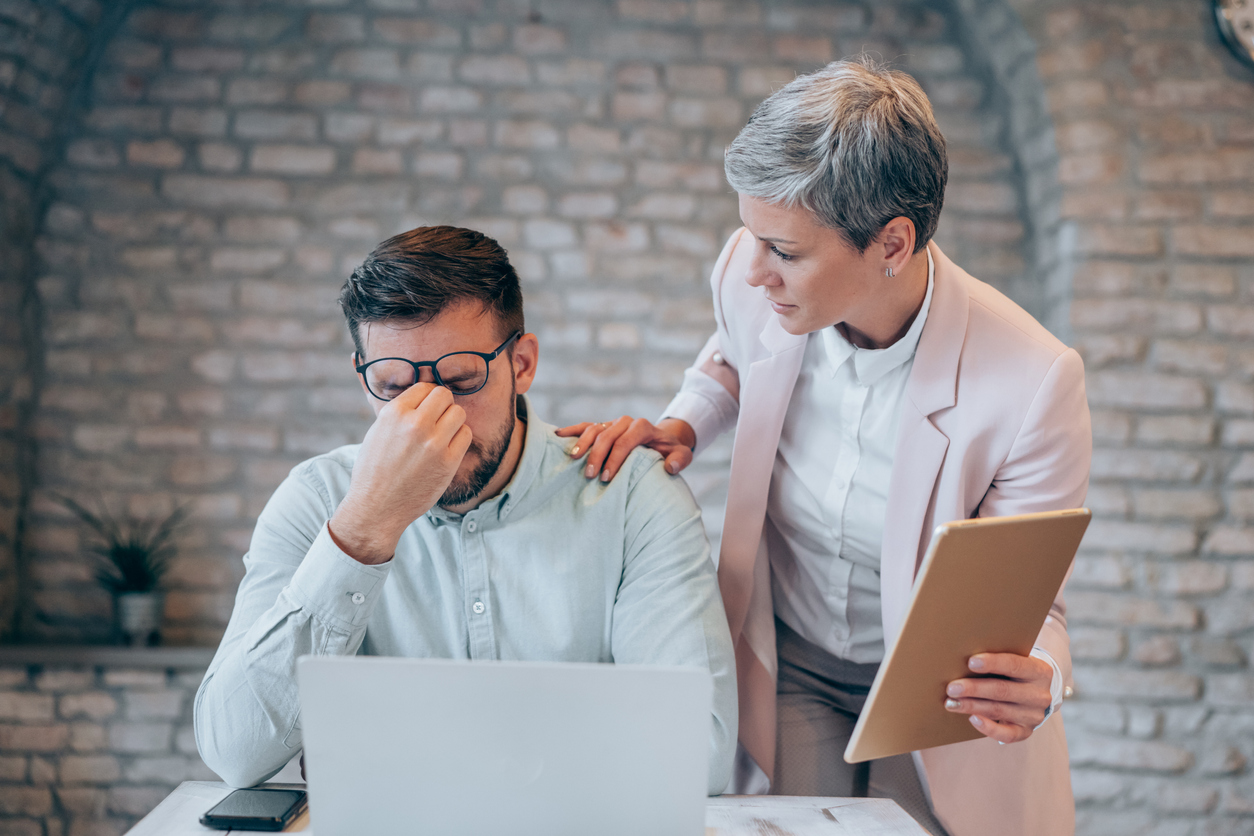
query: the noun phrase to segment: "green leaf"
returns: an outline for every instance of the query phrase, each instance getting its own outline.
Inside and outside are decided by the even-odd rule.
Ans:
[[[157,587],[177,549],[171,540],[178,528],[187,518],[190,509],[184,505],[176,507],[172,513],[159,520],[127,518],[124,522],[112,516],[102,498],[98,499],[99,513],[91,511],[70,497],[54,494],[58,501],[89,526],[98,542],[88,544],[85,548],[98,559],[97,580],[108,590],[115,593],[152,591]]]

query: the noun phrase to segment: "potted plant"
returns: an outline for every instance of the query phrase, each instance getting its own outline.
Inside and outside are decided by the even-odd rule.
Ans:
[[[114,597],[114,632],[120,642],[129,645],[155,645],[159,644],[163,597],[158,585],[177,549],[171,540],[174,532],[187,516],[187,506],[181,506],[161,520],[138,520],[131,518],[124,523],[112,516],[102,500],[100,513],[95,513],[69,497],[57,495],[57,499],[91,528],[98,541],[89,547],[99,558],[97,579]]]

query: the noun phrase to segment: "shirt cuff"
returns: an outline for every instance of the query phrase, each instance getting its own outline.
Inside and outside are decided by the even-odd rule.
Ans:
[[[685,374],[685,386],[675,396],[663,412],[662,419],[673,418],[683,420],[693,428],[696,438],[694,453],[707,446],[724,430],[736,422],[736,402],[720,384],[702,373],[690,369]]]
[[[327,524],[323,524],[309,550],[289,582],[288,590],[295,603],[324,621],[341,629],[351,631],[365,625],[390,573],[390,562],[379,565],[366,565],[355,560],[340,549],[331,537]]]
[[[1040,728],[1061,705],[1063,700],[1063,677],[1059,666],[1048,652],[1041,647],[1037,646],[1032,649],[1030,656],[1041,659],[1049,664],[1053,671],[1050,688],[1051,696],[1051,704],[1042,723],[1037,725],[1034,730]]]

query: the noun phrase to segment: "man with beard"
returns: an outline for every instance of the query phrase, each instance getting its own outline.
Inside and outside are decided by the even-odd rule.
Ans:
[[[480,233],[449,227],[426,227],[395,236],[379,245],[345,283],[340,299],[355,346],[352,365],[377,418],[362,441],[298,464],[259,516],[229,626],[196,696],[194,721],[198,748],[206,764],[232,786],[251,786],[271,777],[302,749],[295,661],[305,654],[635,663],[704,667],[714,678],[708,790],[719,793],[729,781],[737,724],[733,650],[697,505],[681,480],[666,473],[659,455],[640,447],[614,482],[588,481],[565,439],[534,415],[526,395],[537,369],[538,340],[525,330],[519,280],[500,245]]]

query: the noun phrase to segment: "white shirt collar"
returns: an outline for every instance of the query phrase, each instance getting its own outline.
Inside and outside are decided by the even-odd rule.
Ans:
[[[928,284],[923,304],[906,334],[896,342],[884,349],[863,349],[853,345],[833,326],[824,329],[820,332],[829,367],[830,374],[834,375],[837,368],[852,355],[854,363],[854,374],[862,385],[871,385],[890,371],[910,360],[916,351],[930,307],[934,284],[934,262],[928,249]]]

